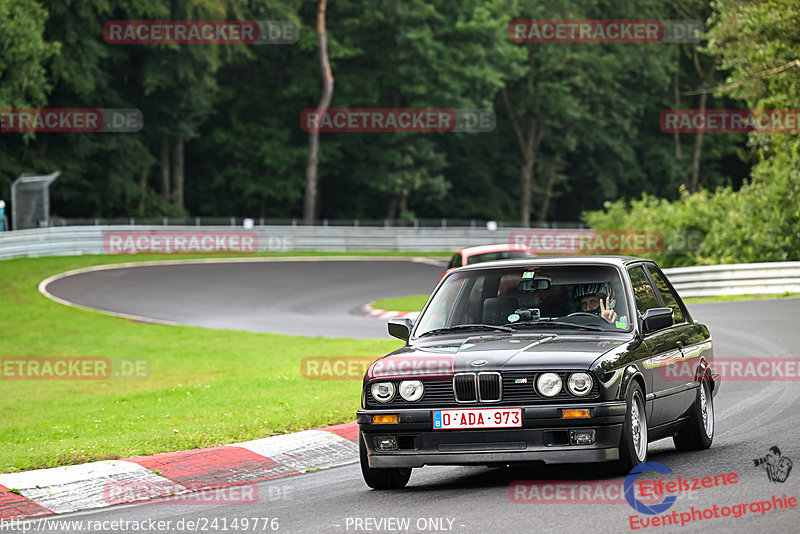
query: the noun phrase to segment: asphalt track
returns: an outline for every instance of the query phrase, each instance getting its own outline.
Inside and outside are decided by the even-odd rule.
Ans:
[[[232,263],[188,263],[158,266],[148,265],[84,272],[55,280],[46,287],[50,293],[72,303],[108,312],[128,314],[190,326],[307,336],[369,338],[388,337],[385,323],[353,312],[377,298],[431,293],[444,269],[444,262],[433,260],[388,260],[352,261],[330,258],[325,260],[236,262]]]
[[[427,467],[415,470],[408,487],[401,491],[380,492],[369,490],[362,481],[358,464],[258,483],[260,496],[258,504],[217,506],[147,504],[88,511],[41,520],[40,532],[75,532],[78,527],[63,521],[121,521],[172,520],[169,532],[191,531],[182,521],[198,521],[210,531],[215,518],[220,531],[225,520],[229,532],[268,532],[276,530],[251,529],[230,528],[236,518],[278,518],[279,532],[695,532],[798,532],[800,507],[767,512],[749,511],[740,517],[704,519],[681,526],[653,526],[632,530],[630,518],[636,512],[627,504],[566,504],[550,501],[512,502],[508,487],[516,480],[623,480],[608,476],[601,465],[586,465],[490,469],[482,467]],[[278,314],[289,302],[292,316],[304,320],[298,331],[316,333],[320,323],[345,336],[374,331],[351,321],[349,307],[378,297],[424,292],[436,283],[440,269],[408,262],[340,263],[334,266],[325,262],[318,265],[228,266],[142,268],[108,273],[92,280],[93,274],[63,280],[49,288],[61,297],[82,287],[97,296],[110,289],[118,298],[90,302],[137,313],[149,310],[186,324],[200,320],[205,324],[268,331],[288,325],[284,322],[254,322],[253,317],[270,310]],[[752,460],[763,456],[776,444],[786,456],[800,462],[800,384],[796,381],[728,381],[715,398],[716,434],[711,449],[693,453],[677,453],[670,439],[649,444],[649,460],[663,463],[685,479],[734,472],[739,476],[736,484],[681,493],[668,513],[734,506],[783,496],[800,498],[800,473],[795,469],[784,483],[771,482],[763,470],[755,467]],[[718,357],[796,357],[800,341],[800,298],[730,303],[709,303],[690,306],[694,317],[710,326]],[[234,280],[239,288],[260,281],[251,291],[232,296],[220,287],[222,280]],[[390,518],[410,519],[408,529],[388,528]],[[377,335],[384,335],[384,322],[372,318]],[[124,306],[124,297],[137,295],[132,308]],[[245,323],[238,324],[227,314],[235,310]],[[262,303],[263,295],[286,300]],[[183,295],[188,291],[199,291],[198,295]],[[211,294],[222,300],[213,303]],[[139,286],[146,279],[149,288]]]

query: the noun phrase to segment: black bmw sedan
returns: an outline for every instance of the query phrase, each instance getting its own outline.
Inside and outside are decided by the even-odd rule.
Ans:
[[[713,347],[708,327],[694,321],[673,286],[654,262],[630,257],[585,257],[577,258],[543,258],[477,264],[452,271],[438,285],[415,324],[408,319],[391,319],[388,333],[406,341],[406,345],[372,363],[363,380],[362,409],[357,412],[361,466],[365,482],[374,489],[403,488],[408,482],[412,468],[428,465],[497,465],[536,461],[548,463],[612,462],[621,473],[646,460],[648,442],[671,436],[678,450],[698,450],[710,447],[714,433],[713,397],[719,389],[719,377],[713,373]]]

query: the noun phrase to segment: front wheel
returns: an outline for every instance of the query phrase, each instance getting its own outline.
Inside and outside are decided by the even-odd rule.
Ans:
[[[672,438],[677,450],[682,451],[700,450],[709,448],[713,440],[714,430],[714,414],[712,394],[709,381],[705,378],[701,383],[696,399],[691,409],[689,418],[687,422],[677,435]]]
[[[360,464],[363,477],[366,483],[369,487],[377,490],[396,489],[403,489],[407,484],[411,475],[411,468],[369,468],[367,452],[365,441],[366,437],[359,431],[359,448]]]
[[[616,471],[623,474],[627,473],[634,467],[647,460],[648,430],[645,409],[644,397],[638,382],[632,381],[626,393],[626,415],[619,450],[620,457],[616,464]]]

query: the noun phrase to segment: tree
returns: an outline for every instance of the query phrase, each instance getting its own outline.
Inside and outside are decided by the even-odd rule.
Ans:
[[[517,46],[526,50],[526,58],[518,65],[525,72],[523,77],[509,79],[503,93],[504,106],[518,144],[520,192],[519,219],[522,226],[529,226],[533,206],[532,193],[538,190],[543,197],[536,207],[549,209],[559,166],[564,159],[574,159],[592,167],[582,171],[585,177],[582,188],[597,194],[596,188],[585,182],[596,181],[602,195],[615,195],[629,181],[644,182],[642,168],[634,149],[648,110],[659,98],[663,100],[669,79],[669,50],[662,44],[531,43]],[[514,19],[625,19],[624,11],[609,1],[589,2],[531,3],[519,4]],[[637,18],[659,18],[661,6],[648,0],[640,0],[636,5]],[[537,158],[541,151],[549,155],[547,166],[537,165]],[[537,221],[545,221],[549,213],[538,213]],[[568,158],[573,151],[582,154],[581,158]]]
[[[46,65],[58,51],[58,44],[46,41],[44,34],[47,13],[38,2],[26,0],[4,0],[0,5],[0,109],[27,108],[42,107],[46,101],[47,94],[53,87],[46,74]],[[8,198],[11,183],[16,176],[27,169],[16,160],[15,155],[20,150],[29,150],[31,134],[26,135],[3,133],[3,142],[0,146],[0,198]]]
[[[319,43],[320,68],[323,82],[323,93],[316,110],[318,116],[323,116],[329,107],[333,94],[334,79],[332,73],[328,53],[326,25],[326,0],[319,0],[316,26]],[[315,218],[317,199],[319,130],[312,130],[309,134],[309,140],[308,161],[306,169],[306,185],[303,218],[305,225],[312,225]]]
[[[610,203],[606,211],[585,214],[586,219],[596,228],[603,229],[622,221],[622,227],[640,229],[641,221],[648,221],[652,229],[669,229],[680,233],[699,231],[706,236],[697,250],[668,259],[666,264],[729,263],[800,260],[800,135],[794,132],[768,133],[756,131],[747,135],[750,152],[756,159],[749,182],[736,192],[730,187],[718,188],[714,193],[702,189],[692,194],[684,190],[679,201],[672,203],[646,196],[640,201]],[[720,68],[730,73],[724,83],[704,91],[742,99],[750,109],[797,109],[800,104],[800,78],[797,74],[800,37],[795,30],[800,26],[800,4],[795,0],[780,0],[776,2],[753,2],[741,0],[719,0],[714,3],[709,34],[709,53],[721,57]]]
[[[45,65],[58,50],[58,45],[45,41],[43,34],[47,13],[38,2],[26,0],[4,0],[0,5],[0,82],[0,109],[35,107],[45,103],[47,93],[52,87],[46,76]]]

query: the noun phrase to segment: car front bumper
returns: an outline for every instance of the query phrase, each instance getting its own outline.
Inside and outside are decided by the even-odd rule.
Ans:
[[[433,409],[358,410],[357,420],[367,451],[369,466],[373,468],[396,468],[421,467],[425,465],[461,465],[527,462],[562,463],[584,463],[610,461],[619,459],[619,446],[626,409],[625,402],[589,403],[523,407],[522,427],[494,429],[433,430]],[[594,430],[595,438],[593,444],[581,445],[572,443],[571,433],[577,430]],[[590,408],[591,419],[560,419],[561,409],[576,409]],[[394,437],[399,446],[397,450],[378,450],[375,438]],[[398,414],[398,424],[372,424],[372,415]]]

